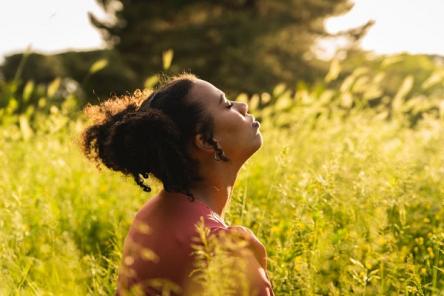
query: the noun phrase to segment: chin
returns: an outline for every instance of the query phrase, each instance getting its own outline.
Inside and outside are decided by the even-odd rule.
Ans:
[[[257,143],[258,141],[257,149],[255,150],[257,150],[262,146],[263,142],[263,138],[261,133],[258,133],[257,136],[257,140],[258,138]]]
[[[255,152],[259,150],[262,145],[263,141],[262,135],[259,133],[257,133],[253,139],[248,142],[248,146],[244,146],[244,147],[240,156],[239,154],[239,160],[240,158],[242,162],[245,161],[252,156]]]
[[[250,156],[254,154],[255,152],[259,150],[262,145],[263,141],[262,135],[259,133],[257,133],[255,138],[253,142],[252,140],[251,151]]]

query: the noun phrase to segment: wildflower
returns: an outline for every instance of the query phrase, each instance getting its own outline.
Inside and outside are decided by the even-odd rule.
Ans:
[[[424,241],[425,240],[421,237],[419,237],[415,239],[416,243],[419,245],[423,245]]]

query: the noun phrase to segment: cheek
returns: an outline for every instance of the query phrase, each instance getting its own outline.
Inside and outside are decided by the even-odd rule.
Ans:
[[[225,145],[230,147],[233,146],[239,147],[243,139],[248,132],[247,127],[248,129],[247,123],[240,119],[235,117],[233,118],[227,118],[225,121],[221,122],[220,129],[220,134],[219,132],[220,139]]]
[[[219,128],[220,133],[224,135],[225,136],[232,134],[237,134],[242,127],[242,124],[241,119],[236,116],[232,114],[227,113],[226,116],[220,117],[217,123]]]

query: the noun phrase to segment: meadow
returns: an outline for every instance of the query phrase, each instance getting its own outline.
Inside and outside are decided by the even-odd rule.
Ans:
[[[333,66],[324,83],[308,86],[302,83],[297,85],[295,95],[290,87],[280,84],[270,93],[262,93],[248,97],[242,94],[233,99],[248,102],[250,110],[261,122],[263,145],[240,171],[225,218],[229,224],[240,224],[251,228],[267,249],[269,275],[277,295],[444,295],[444,150],[444,103],[440,95],[411,95],[412,78],[407,76],[394,97],[382,95],[379,88],[384,82],[383,72],[374,76],[361,67],[340,83],[334,84],[339,71]],[[42,90],[29,85],[20,92],[4,81],[3,90],[9,87],[8,103],[1,107],[0,148],[0,295],[109,295],[114,294],[123,241],[135,213],[145,201],[161,189],[161,184],[150,177],[147,181],[154,185],[151,193],[144,192],[128,178],[105,169],[100,170],[82,155],[77,143],[80,132],[87,122],[76,105],[74,95],[62,91],[60,83],[56,81]],[[31,94],[41,91],[35,106],[19,109]],[[423,85],[424,89],[442,82],[433,77]]]

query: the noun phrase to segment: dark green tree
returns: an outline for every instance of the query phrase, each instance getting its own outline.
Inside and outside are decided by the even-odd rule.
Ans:
[[[120,53],[123,59],[138,76],[140,86],[146,76],[162,71],[161,53],[167,49],[174,49],[174,58],[173,67],[168,71],[175,72],[189,70],[201,77],[218,85],[229,94],[242,91],[249,93],[268,90],[280,81],[292,86],[298,80],[314,81],[320,74],[320,63],[311,51],[316,38],[329,36],[324,27],[324,20],[329,17],[346,13],[354,5],[348,0],[221,0],[217,1],[189,0],[97,0],[110,15],[110,20],[100,20],[90,13],[90,19],[95,26],[101,30],[106,41]],[[355,39],[365,28],[365,26],[348,31]]]
[[[25,82],[31,80],[37,83],[48,84],[56,78],[69,78],[77,82],[83,91],[82,98],[89,102],[94,102],[114,94],[123,94],[139,86],[137,79],[138,75],[129,68],[126,63],[122,61],[120,54],[112,50],[96,50],[92,51],[71,51],[50,55],[45,55],[36,53],[32,53],[26,58],[18,77],[22,83],[19,85],[24,86]],[[5,57],[5,61],[0,67],[1,76],[8,81],[15,79],[16,74],[25,53],[21,53]],[[108,61],[107,66],[102,70],[96,73],[89,73],[91,66],[99,60],[104,60]]]

